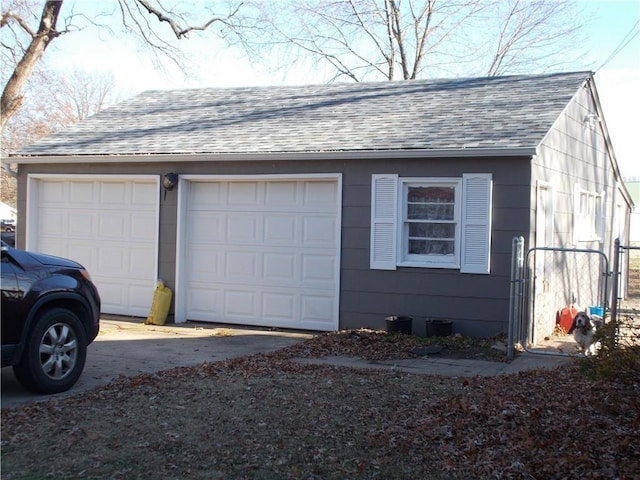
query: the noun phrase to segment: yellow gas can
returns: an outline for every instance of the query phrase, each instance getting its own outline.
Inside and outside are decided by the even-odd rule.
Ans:
[[[172,293],[170,289],[164,285],[163,281],[159,279],[155,290],[152,304],[149,315],[145,321],[145,324],[158,325],[164,325],[168,315],[171,303]]]

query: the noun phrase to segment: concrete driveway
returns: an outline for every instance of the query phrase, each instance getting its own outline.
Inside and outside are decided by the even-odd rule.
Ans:
[[[28,392],[17,382],[11,368],[3,368],[1,374],[1,408],[20,405],[33,401],[41,401],[56,398],[62,398],[106,384],[121,375],[130,376],[183,366],[189,366],[280,349],[312,337],[311,333],[291,331],[246,328],[189,322],[178,325],[155,326],[143,324],[144,319],[134,319],[118,317],[106,317],[101,319],[101,328],[98,337],[88,348],[87,360],[82,376],[71,390],[60,394],[43,396]]]

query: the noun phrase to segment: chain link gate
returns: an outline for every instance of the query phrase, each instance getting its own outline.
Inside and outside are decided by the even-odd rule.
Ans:
[[[612,285],[613,299],[611,307],[611,318],[616,328],[614,346],[619,347],[632,347],[636,348],[640,346],[640,300],[640,245],[622,245],[618,238],[615,242],[615,255],[613,263],[613,274]]]
[[[612,290],[615,296],[611,306],[612,319],[617,319],[617,313],[623,313],[628,314],[637,312],[625,310],[621,305],[623,298],[622,292],[627,291],[628,295],[636,297],[640,295],[640,283],[637,278],[640,265],[640,246],[636,245],[621,245],[620,239],[616,239],[615,244],[615,256],[613,262],[613,273]]]
[[[558,314],[563,308],[574,305],[580,310],[588,311],[590,307],[602,309],[603,314],[608,311],[608,283],[610,275],[608,259],[604,253],[596,250],[547,247],[531,248],[524,254],[524,240],[520,237],[513,242],[511,292],[511,305],[508,353],[512,358],[514,345],[519,342],[526,351],[533,353],[561,355],[576,354],[576,344],[572,336],[567,335],[557,324]]]

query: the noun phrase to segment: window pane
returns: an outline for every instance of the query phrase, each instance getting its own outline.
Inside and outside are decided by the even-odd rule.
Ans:
[[[409,223],[409,237],[412,238],[418,237],[419,238],[449,239],[455,238],[455,224],[424,223]]]
[[[459,253],[459,248],[456,244],[456,239],[459,233],[460,209],[457,205],[460,183],[451,179],[431,182],[427,178],[422,183],[417,180],[406,182],[403,187],[404,199],[403,210],[404,214],[403,247],[404,261],[412,264],[433,262],[434,265],[452,265]]]
[[[420,204],[410,203],[408,206],[408,210],[407,215],[409,220],[454,220],[454,204]]]
[[[408,187],[408,202],[437,203],[453,203],[455,200],[455,187],[437,187]]]
[[[437,187],[408,187],[407,196],[407,218],[410,220],[454,220],[455,190],[453,187]]]
[[[409,239],[409,254],[430,255],[454,255],[454,240],[423,240]]]

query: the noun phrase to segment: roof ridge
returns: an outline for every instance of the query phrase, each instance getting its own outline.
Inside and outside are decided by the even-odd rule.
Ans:
[[[411,79],[349,82],[298,84],[247,85],[233,86],[214,86],[160,89],[151,89],[140,92],[140,94],[151,92],[180,92],[210,90],[243,90],[266,89],[293,89],[316,88],[327,88],[345,86],[370,86],[420,84],[451,82],[477,81],[482,80],[490,81],[494,80],[547,78],[552,77],[575,75],[580,76],[585,76],[594,75],[594,71],[586,70],[575,71],[533,74],[516,74],[500,76],[474,76],[452,77],[442,77]]]

